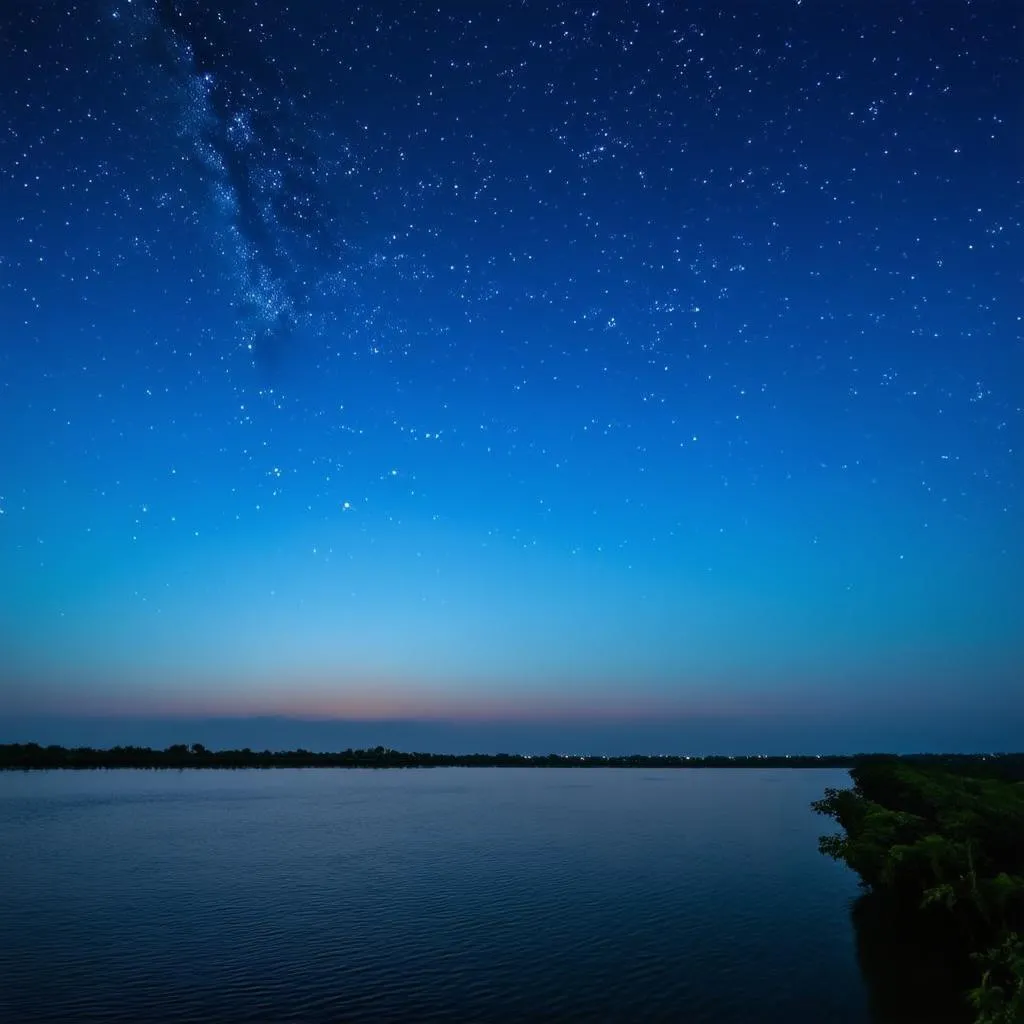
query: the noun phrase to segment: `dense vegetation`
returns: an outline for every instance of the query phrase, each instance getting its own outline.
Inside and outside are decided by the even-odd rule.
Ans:
[[[1018,756],[1001,765],[986,763],[937,764],[882,757],[859,763],[851,770],[853,789],[828,789],[813,809],[836,820],[844,832],[820,838],[820,851],[845,863],[859,875],[870,896],[855,913],[855,921],[886,921],[885,929],[925,936],[934,965],[933,977],[966,979],[958,999],[979,1024],[1022,1024],[1024,1020],[1024,787]],[[913,955],[921,958],[922,944],[914,939]]]
[[[616,767],[675,768],[730,767],[849,768],[856,764],[892,759],[893,755],[864,754],[860,755],[723,756],[629,755],[611,757],[552,754],[537,756],[504,753],[456,755],[398,751],[382,746],[325,753],[301,749],[289,751],[209,750],[201,743],[173,745],[163,750],[132,746],[118,746],[110,749],[76,748],[31,743],[0,745],[0,769],[203,768],[299,768],[544,767]],[[1024,779],[1024,754],[962,755],[921,755],[909,755],[904,759],[914,763],[941,765],[952,771],[967,770]]]

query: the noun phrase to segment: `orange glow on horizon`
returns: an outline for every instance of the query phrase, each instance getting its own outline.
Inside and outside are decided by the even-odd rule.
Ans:
[[[739,694],[734,692],[691,691],[684,695],[635,692],[628,694],[601,689],[583,693],[577,688],[558,693],[527,689],[490,694],[452,688],[379,684],[355,688],[319,684],[294,688],[267,684],[242,688],[233,683],[229,688],[211,681],[205,685],[146,687],[104,687],[102,691],[66,688],[47,701],[49,712],[77,717],[156,718],[251,718],[270,717],[315,721],[439,721],[475,723],[511,721],[532,722],[637,722],[668,719],[807,713],[822,710],[784,693]]]

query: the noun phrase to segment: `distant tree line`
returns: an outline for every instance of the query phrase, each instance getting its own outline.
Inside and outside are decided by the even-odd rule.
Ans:
[[[977,1024],[1024,1024],[1024,785],[1020,754],[1004,758],[1005,773],[991,772],[992,761],[958,764],[952,772],[940,760],[880,759],[860,763],[851,770],[852,789],[828,789],[813,809],[835,820],[844,831],[820,838],[821,852],[845,863],[860,876],[869,901],[886,916],[889,930],[915,930],[930,946],[934,967],[915,997],[927,1001],[933,988],[953,975],[965,980],[953,997]],[[879,1019],[908,1019],[877,1005]],[[887,958],[897,964],[903,955],[897,947]],[[936,1019],[934,1012],[919,1012],[913,1019]],[[862,949],[861,962],[870,959],[870,950]],[[948,1004],[941,1019],[951,1019]]]
[[[334,752],[314,752],[302,748],[286,751],[257,751],[247,748],[213,751],[200,743],[172,745],[163,750],[136,746],[118,746],[106,749],[25,743],[0,745],[0,769],[92,769],[135,768],[170,769],[201,768],[241,769],[254,768],[408,768],[453,767],[567,767],[668,768],[850,768],[865,763],[900,761],[942,767],[950,771],[1024,780],[1024,753],[998,753],[987,755],[940,754],[893,755],[887,754],[761,756],[700,756],[635,754],[610,757],[566,754],[526,755],[509,753],[452,755],[422,752],[402,752],[383,746]]]

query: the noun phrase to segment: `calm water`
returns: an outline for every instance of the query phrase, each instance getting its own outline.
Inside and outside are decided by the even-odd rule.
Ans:
[[[0,772],[0,1021],[302,1021],[479,1020],[862,1024],[869,1019],[847,910],[857,891],[853,875],[816,852],[816,836],[830,824],[807,809],[826,786],[849,783],[843,771],[520,769],[438,769],[417,771]]]

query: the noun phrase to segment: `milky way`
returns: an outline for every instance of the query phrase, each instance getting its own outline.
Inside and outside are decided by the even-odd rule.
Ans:
[[[255,58],[244,64],[233,57],[225,16],[168,2],[132,12],[148,30],[136,37],[140,61],[150,56],[169,80],[180,135],[205,174],[213,210],[213,233],[234,275],[246,349],[264,345],[270,358],[296,329],[310,319],[318,297],[333,292],[345,269],[345,224],[341,210],[329,199],[334,176],[352,172],[344,146],[326,158],[315,152],[324,142],[291,97],[287,76],[277,73],[272,62]]]

